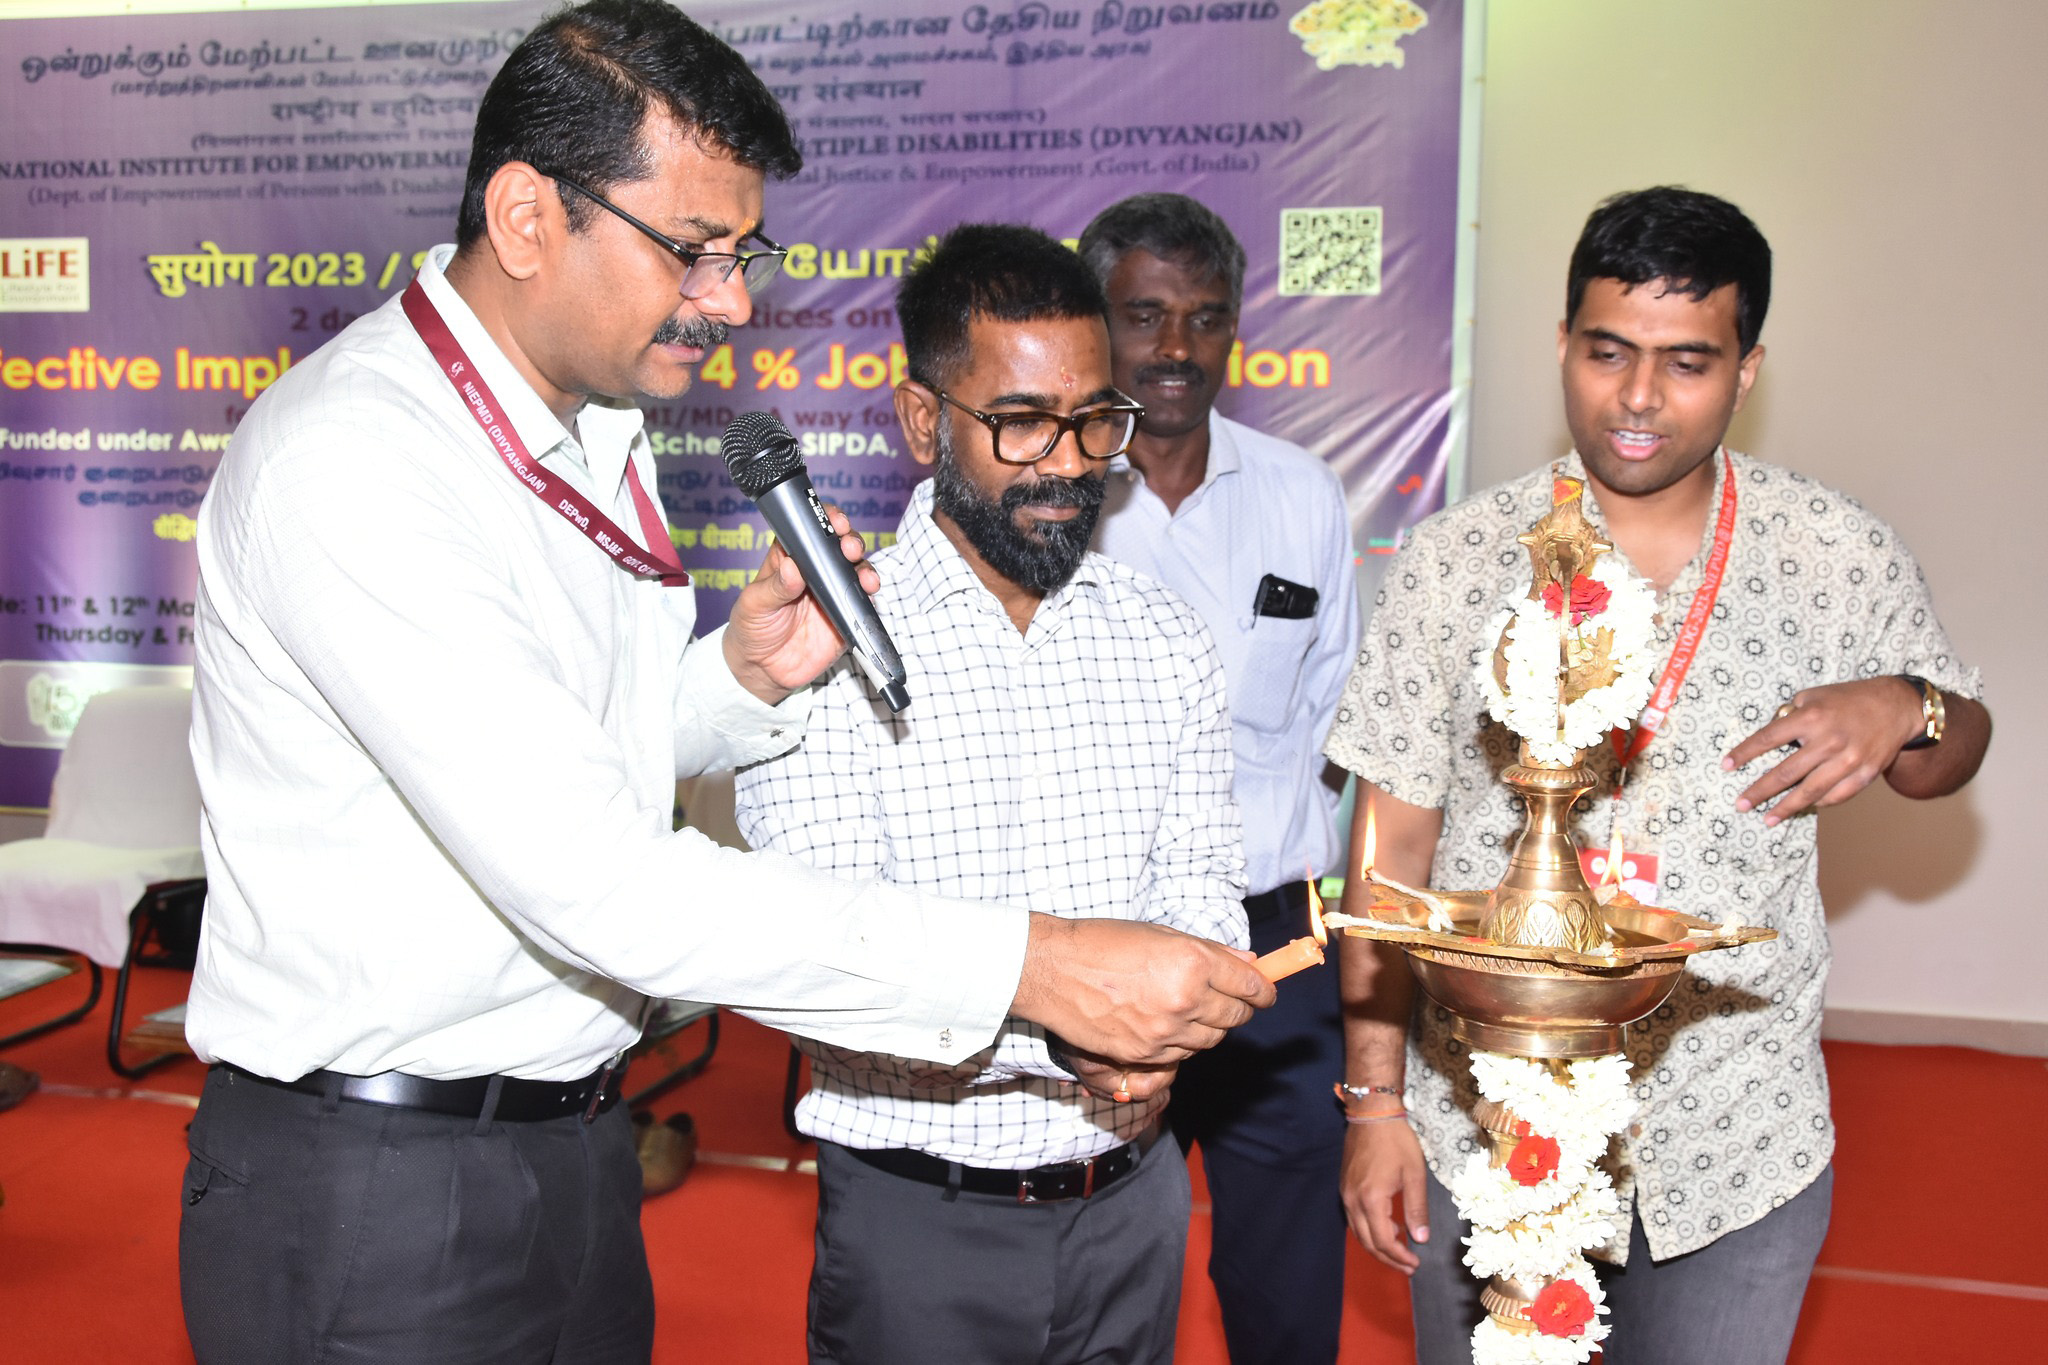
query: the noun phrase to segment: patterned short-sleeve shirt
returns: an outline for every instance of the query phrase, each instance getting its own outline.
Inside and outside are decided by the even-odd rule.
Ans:
[[[1979,675],[1956,660],[1917,564],[1892,529],[1851,499],[1799,474],[1731,452],[1716,460],[1715,502],[1729,477],[1737,481],[1737,521],[1724,578],[1698,653],[1658,737],[1633,762],[1619,818],[1628,849],[1658,856],[1657,903],[1716,921],[1732,917],[1778,930],[1777,941],[1695,956],[1669,1001],[1627,1033],[1639,1111],[1618,1145],[1617,1183],[1634,1190],[1653,1256],[1660,1260],[1699,1248],[1758,1219],[1805,1188],[1829,1161],[1834,1141],[1819,1036],[1829,948],[1817,877],[1816,820],[1809,814],[1766,828],[1762,812],[1737,812],[1735,798],[1769,763],[1724,773],[1720,758],[1802,688],[1900,673],[1920,674],[1947,691],[1978,698]],[[1553,471],[1547,467],[1477,494],[1414,527],[1389,567],[1327,745],[1328,756],[1403,802],[1445,812],[1432,883],[1446,889],[1483,889],[1499,882],[1523,807],[1498,778],[1517,753],[1513,735],[1488,717],[1473,672],[1495,643],[1485,630],[1504,600],[1527,590],[1528,553],[1515,539],[1549,509]],[[1465,1047],[1449,1036],[1449,1014],[1423,999],[1409,1043],[1407,1103],[1432,1168],[1445,1179],[1480,1145]],[[1616,756],[1604,745],[1587,755],[1602,784],[1575,807],[1575,833],[1584,848],[1605,848],[1615,823]],[[1715,519],[1710,516],[1700,551],[1660,598],[1658,636],[1664,658],[1702,582]],[[1603,524],[1590,486],[1585,511]],[[1583,479],[1575,453],[1560,467]]]

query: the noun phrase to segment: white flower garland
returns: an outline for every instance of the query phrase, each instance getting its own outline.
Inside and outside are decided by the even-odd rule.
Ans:
[[[1528,1283],[1571,1280],[1587,1293],[1594,1315],[1575,1336],[1512,1331],[1489,1318],[1474,1331],[1474,1365],[1581,1365],[1608,1335],[1604,1295],[1584,1251],[1613,1241],[1624,1216],[1609,1176],[1597,1163],[1635,1108],[1628,1088],[1629,1062],[1620,1054],[1569,1062],[1564,1080],[1534,1060],[1475,1049],[1470,1063],[1480,1093],[1526,1124],[1530,1135],[1554,1140],[1559,1150],[1556,1170],[1532,1186],[1523,1186],[1506,1166],[1495,1168],[1486,1153],[1472,1155],[1450,1186],[1460,1214],[1471,1226],[1464,1262],[1480,1278],[1499,1276]]]
[[[1609,599],[1601,611],[1572,626],[1568,589],[1557,616],[1540,599],[1512,596],[1482,638],[1496,638],[1506,630],[1506,687],[1494,675],[1495,656],[1488,652],[1481,660],[1476,675],[1490,714],[1528,743],[1532,756],[1543,762],[1569,764],[1577,751],[1601,742],[1612,729],[1628,727],[1650,697],[1657,660],[1655,648],[1656,591],[1610,553],[1597,558],[1586,576],[1609,589]],[[1599,630],[1612,632],[1608,656],[1618,675],[1612,683],[1592,689],[1563,709],[1563,738],[1559,739],[1560,633],[1587,650]]]
[[[1559,1142],[1562,1163],[1593,1165],[1606,1153],[1611,1135],[1625,1127],[1636,1106],[1629,1087],[1630,1065],[1625,1055],[1617,1054],[1568,1062],[1569,1086],[1556,1079],[1541,1063],[1525,1058],[1475,1049],[1471,1055],[1471,1069],[1481,1096],[1508,1107],[1535,1132]]]
[[[1487,1317],[1473,1333],[1473,1365],[1578,1365],[1590,1359],[1593,1345],[1605,1339],[1609,1331],[1604,1294],[1590,1265],[1579,1257],[1575,1268],[1559,1277],[1573,1280],[1586,1291],[1596,1314],[1579,1336],[1560,1337],[1510,1331]]]

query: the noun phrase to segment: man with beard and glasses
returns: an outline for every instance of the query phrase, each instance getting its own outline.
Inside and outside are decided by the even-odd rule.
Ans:
[[[1228,682],[1237,797],[1244,816],[1251,948],[1263,953],[1308,933],[1308,878],[1342,871],[1344,846],[1337,819],[1342,777],[1321,755],[1359,634],[1352,543],[1343,489],[1332,469],[1310,452],[1216,412],[1241,306],[1246,253],[1226,224],[1207,207],[1181,194],[1147,192],[1100,212],[1079,238],[1079,255],[1106,288],[1115,382],[1146,407],[1129,450],[1111,464],[1097,549],[1166,583],[1199,613],[1215,636]],[[1337,1187],[1346,1125],[1331,1092],[1344,1076],[1337,972],[1319,970],[1284,982],[1277,1004],[1180,1069],[1169,1119],[1183,1149],[1199,1142],[1212,1206],[1211,1273],[1233,1365],[1332,1363],[1339,1349],[1346,1225]]]
[[[742,855],[670,825],[676,776],[763,758],[797,742],[812,681],[843,649],[785,554],[773,550],[723,630],[693,641],[693,598],[669,544],[638,400],[675,398],[781,256],[762,230],[765,177],[793,175],[801,161],[783,110],[740,55],[661,0],[596,0],[545,19],[511,53],[482,98],[455,245],[436,248],[405,293],[357,322],[262,395],[234,437],[200,517],[195,756],[210,890],[187,1028],[196,1053],[214,1064],[189,1136],[180,1247],[185,1317],[199,1361],[613,1362],[649,1359],[654,1301],[638,1220],[642,1180],[614,1063],[637,1038],[651,996],[731,1002],[783,1028],[953,1066],[1026,1017],[1128,1061],[1171,1064],[1272,998],[1256,972],[1219,945],[1145,924],[1065,921],[1027,905],[950,902],[878,879],[836,880],[783,855]]]
[[[963,226],[946,235],[897,295],[910,374],[894,395],[909,450],[935,477],[916,488],[894,544],[876,553],[878,611],[919,684],[910,709],[892,717],[858,669],[837,666],[821,687],[801,746],[739,775],[736,814],[746,838],[842,876],[875,877],[945,895],[1002,901],[1071,918],[1152,921],[1243,948],[1243,867],[1221,664],[1202,620],[1166,588],[1089,550],[1108,461],[1127,448],[1139,409],[1113,386],[1101,288],[1071,251],[1029,227]],[[1191,1201],[1180,1149],[1159,1139],[1171,1067],[1122,1067],[1019,1017],[976,1053],[948,1065],[806,1040],[814,1084],[798,1108],[798,1124],[819,1142],[819,1209],[809,1303],[811,1360],[826,1363],[1170,1361]]]

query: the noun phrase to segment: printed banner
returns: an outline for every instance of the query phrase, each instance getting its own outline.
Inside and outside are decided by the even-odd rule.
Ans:
[[[782,100],[805,146],[805,171],[767,191],[767,230],[792,248],[784,271],[682,399],[648,409],[661,492],[707,628],[721,620],[768,543],[764,523],[723,472],[718,438],[736,413],[771,409],[801,438],[813,480],[876,546],[891,539],[920,470],[904,453],[889,396],[905,369],[893,307],[898,281],[934,236],[961,221],[1024,221],[1071,240],[1100,209],[1131,192],[1172,189],[1199,197],[1229,221],[1249,252],[1244,308],[1220,410],[1317,451],[1343,475],[1364,572],[1455,488],[1462,463],[1470,203],[1476,0],[1047,4],[861,7],[813,0],[686,5],[747,57]],[[288,367],[405,285],[425,248],[452,238],[477,101],[508,51],[551,3],[471,3],[6,20],[0,155],[0,806],[43,806],[61,747],[87,697],[107,687],[189,680],[198,507],[240,415]]]

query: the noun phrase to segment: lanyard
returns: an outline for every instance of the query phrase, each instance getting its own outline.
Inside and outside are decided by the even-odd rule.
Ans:
[[[1665,721],[1697,653],[1724,577],[1736,522],[1737,496],[1735,471],[1724,455],[1723,487],[1714,536],[1701,583],[1678,632],[1670,658],[1649,701],[1636,721],[1633,733],[1618,727],[1609,736],[1620,765],[1616,789],[1619,796],[1632,761],[1649,746]]]
[[[405,313],[505,465],[536,496],[627,571],[670,587],[689,585],[690,578],[671,553],[642,549],[630,536],[568,483],[540,467],[509,422],[501,418],[498,402],[415,277],[401,299]],[[645,490],[629,457],[625,471],[638,518],[651,546],[669,547],[663,519]]]

